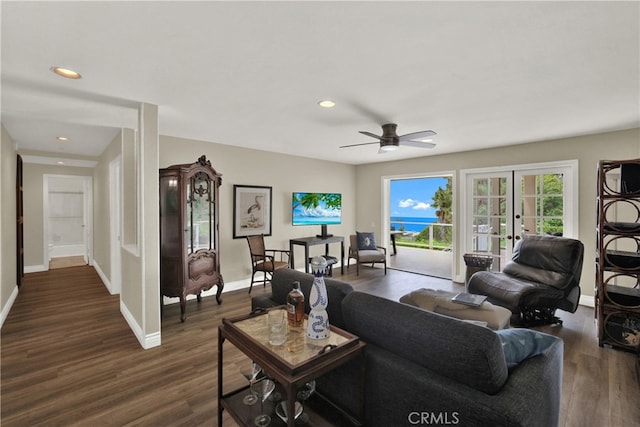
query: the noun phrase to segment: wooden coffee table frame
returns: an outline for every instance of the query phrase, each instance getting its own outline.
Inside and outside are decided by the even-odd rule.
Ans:
[[[279,384],[287,399],[287,426],[295,426],[295,420],[293,414],[295,409],[296,393],[297,388],[358,356],[362,358],[361,368],[362,372],[360,420],[364,417],[364,380],[365,376],[364,349],[366,344],[360,341],[358,337],[331,325],[331,334],[338,334],[342,342],[334,347],[326,346],[320,354],[315,354],[298,362],[293,362],[286,360],[267,344],[241,328],[236,323],[265,315],[266,310],[255,314],[250,314],[228,319],[224,318],[218,329],[218,426],[221,427],[223,410],[227,409],[230,415],[241,425],[253,425],[253,416],[246,416],[250,411],[251,406],[242,406],[240,395],[247,387],[223,394],[223,345],[226,339],[253,361],[257,363]],[[313,425],[323,425],[316,421],[316,416],[323,416],[318,414],[305,405],[305,410],[313,421]],[[355,425],[360,425],[359,421],[344,413],[345,417]],[[281,421],[274,413],[272,424],[276,424]],[[273,405],[265,403],[265,409],[273,410]],[[337,402],[328,402],[332,405],[339,409]]]

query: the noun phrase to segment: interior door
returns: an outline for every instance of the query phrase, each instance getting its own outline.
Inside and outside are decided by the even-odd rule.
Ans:
[[[24,277],[24,231],[23,233],[24,226],[23,203],[23,162],[21,156],[17,154],[16,185],[16,209],[17,231],[16,245],[17,255],[17,286],[19,287],[22,285]]]
[[[577,206],[577,193],[574,189],[577,178],[577,165],[560,165],[558,166],[536,167],[532,166],[515,169],[485,173],[471,173],[467,175],[468,203],[471,207],[467,221],[466,234],[466,252],[490,253],[494,259],[491,270],[501,271],[505,264],[512,256],[512,249],[516,242],[526,235],[549,235],[577,237],[577,220],[574,207]]]

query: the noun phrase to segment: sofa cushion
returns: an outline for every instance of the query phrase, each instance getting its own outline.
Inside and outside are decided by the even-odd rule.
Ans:
[[[355,334],[370,345],[375,345],[448,378],[489,394],[496,394],[507,381],[508,372],[499,338],[492,330],[368,294],[354,291],[343,299],[342,308],[346,329]]]
[[[551,335],[528,329],[518,328],[502,330],[496,332],[501,341],[508,369],[512,369],[526,359],[545,353],[558,338]]]
[[[356,232],[358,246],[358,250],[376,250],[376,245],[375,236],[373,232]]]

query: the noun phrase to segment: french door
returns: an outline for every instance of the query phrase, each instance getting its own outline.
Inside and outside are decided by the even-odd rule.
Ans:
[[[577,233],[577,163],[572,162],[566,164],[539,166],[533,165],[503,170],[494,170],[487,172],[466,172],[466,201],[465,252],[486,253],[493,255],[492,270],[501,271],[505,263],[512,257],[512,249],[516,242],[526,235],[551,235],[576,237]]]

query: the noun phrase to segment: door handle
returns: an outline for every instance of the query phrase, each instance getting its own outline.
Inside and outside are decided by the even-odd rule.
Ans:
[[[513,238],[511,235],[506,236],[507,239],[510,240]]]

